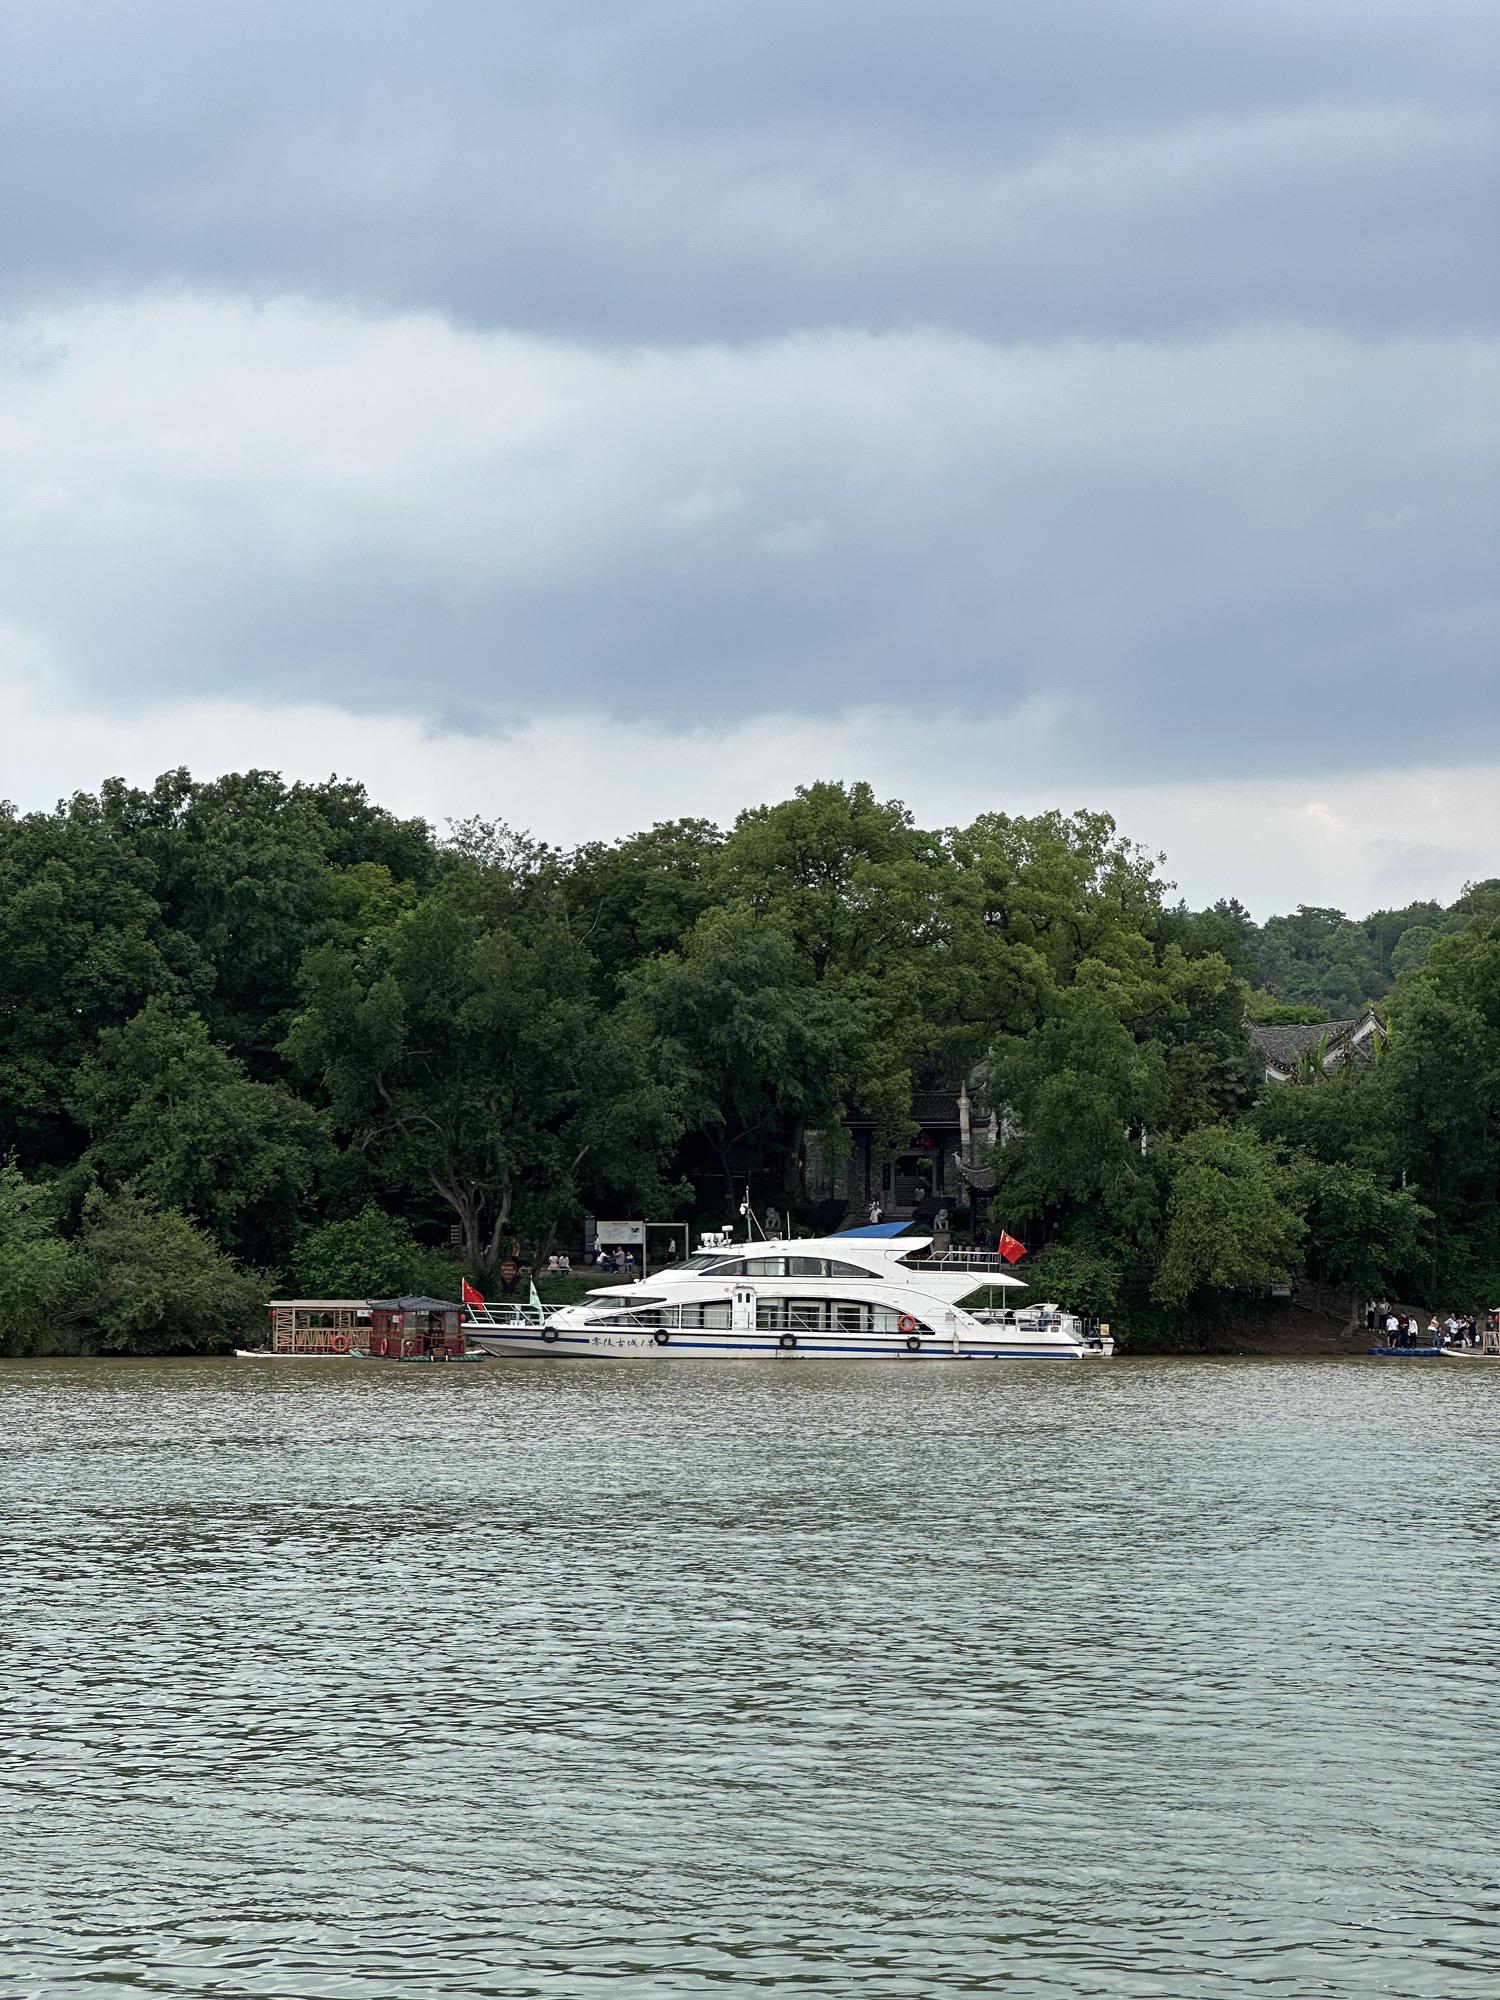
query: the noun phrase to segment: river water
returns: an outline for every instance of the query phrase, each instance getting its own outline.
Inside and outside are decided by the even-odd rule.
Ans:
[[[1493,1516],[1500,1370],[1450,1364],[1162,1362],[982,1367],[507,1363],[452,1370],[332,1363],[51,1361],[0,1365],[0,1616],[6,1680],[0,1743],[0,1996],[220,1995],[235,2000],[467,2000],[467,1996],[928,1996],[1486,1996],[1500,1992],[1500,1785],[1494,1673],[1500,1578]]]

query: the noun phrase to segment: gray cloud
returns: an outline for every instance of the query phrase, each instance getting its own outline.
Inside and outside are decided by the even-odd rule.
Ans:
[[[0,677],[122,719],[202,692],[454,727],[627,716],[731,731],[759,713],[830,718],[862,705],[1018,720],[1013,755],[1073,780],[1343,770],[1494,756],[1499,344],[1492,231],[1500,38],[1490,0],[1258,0],[1253,8],[1182,0],[817,0],[551,0],[543,7],[461,0],[9,0],[0,20],[0,480]]]
[[[936,335],[811,334],[758,346],[608,351],[519,336],[460,332],[433,316],[373,317],[306,304],[167,297],[41,315],[13,335],[0,504],[0,604],[78,685],[121,703],[212,689],[502,720],[541,711],[701,720],[876,701],[1002,713],[1034,697],[1063,705],[1072,768],[1314,769],[1418,754],[1481,754],[1494,733],[1498,344],[1466,339],[1367,340],[1294,326],[1250,328],[1194,341],[1015,348]]]
[[[383,307],[433,307],[472,322],[594,338],[746,340],[812,323],[935,324],[1007,339],[1193,332],[1255,312],[1368,329],[1474,326],[1493,318],[1498,279],[1485,243],[1497,182],[1495,20],[1485,0],[1256,0],[1255,7],[1205,6],[1202,0],[1053,0],[1046,8],[994,0],[634,0],[616,7],[349,0],[310,7],[275,0],[12,0],[0,16],[0,173],[14,193],[0,214],[0,272],[14,301],[164,282],[333,295]]]

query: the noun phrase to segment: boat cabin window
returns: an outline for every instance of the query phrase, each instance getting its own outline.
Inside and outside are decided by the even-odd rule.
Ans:
[[[719,1300],[684,1303],[679,1309],[678,1326],[685,1328],[729,1328],[731,1324],[731,1301]]]
[[[664,1300],[658,1299],[638,1299],[628,1308],[612,1308],[608,1306],[594,1312],[590,1318],[590,1325],[627,1327],[634,1326],[653,1327],[676,1324],[676,1308],[665,1305]]]
[[[840,1260],[825,1258],[794,1256],[787,1259],[787,1274],[793,1276],[805,1275],[858,1278],[864,1280],[879,1281],[879,1274]]]
[[[756,1301],[756,1325],[759,1330],[787,1330],[799,1332],[893,1333],[899,1330],[900,1314],[896,1309],[860,1301],[833,1299],[761,1298]]]
[[[898,1330],[899,1313],[896,1309],[857,1301],[836,1300],[829,1303],[830,1325],[839,1331],[854,1332],[894,1332]]]
[[[744,1256],[728,1261],[713,1263],[713,1274],[719,1276],[772,1277],[800,1276],[855,1278],[862,1281],[880,1282],[880,1274],[840,1260],[811,1256],[794,1255],[790,1256]]]
[[[704,1267],[716,1276],[725,1277],[750,1276],[764,1277],[785,1275],[785,1259],[781,1257],[746,1257],[742,1255],[731,1259],[716,1257],[712,1264]]]
[[[802,1332],[824,1331],[830,1323],[828,1316],[831,1308],[827,1301],[789,1298],[763,1298],[756,1302],[756,1325],[759,1330],[788,1330]]]

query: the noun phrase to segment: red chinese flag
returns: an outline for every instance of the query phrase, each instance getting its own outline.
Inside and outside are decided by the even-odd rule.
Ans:
[[[999,1252],[1009,1263],[1014,1264],[1027,1254],[1025,1245],[1005,1231],[1001,1231],[998,1244]]]
[[[461,1284],[461,1301],[466,1305],[482,1306],[485,1302],[481,1294],[471,1285],[467,1279],[462,1279]]]

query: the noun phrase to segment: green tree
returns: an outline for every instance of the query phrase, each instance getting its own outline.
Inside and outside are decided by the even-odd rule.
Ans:
[[[68,1345],[65,1333],[73,1291],[72,1258],[60,1231],[60,1207],[53,1190],[27,1180],[13,1162],[0,1166],[0,1355],[21,1355],[45,1352]]]
[[[859,1035],[846,1046],[843,1091],[846,1108],[856,1107],[875,1117],[889,1139],[908,1132],[913,1070],[934,1045],[934,1030],[948,1012],[951,958],[941,905],[946,868],[939,838],[917,828],[904,805],[877,800],[869,784],[800,786],[790,800],[741,813],[723,849],[715,877],[725,901],[779,932],[790,944],[797,979],[830,1008],[859,1016]],[[785,1182],[793,1184],[803,1133],[795,1124],[787,1131]]]
[[[1295,1086],[1269,1086],[1247,1122],[1256,1135],[1284,1149],[1330,1165],[1345,1163],[1363,1169],[1385,1185],[1397,1185],[1402,1169],[1396,1126],[1396,1112],[1388,1066],[1382,1061],[1340,1068],[1319,1078],[1312,1089]]]
[[[103,820],[150,867],[153,895],[173,941],[178,969],[214,1039],[245,1059],[258,1077],[275,1073],[275,1052],[296,1001],[298,971],[305,952],[337,935],[350,921],[350,903],[368,903],[382,882],[400,901],[402,889],[424,885],[435,874],[438,857],[422,822],[396,820],[368,802],[361,787],[333,780],[321,786],[287,785],[273,772],[252,770],[201,783],[178,769],[162,775],[148,793],[111,780],[100,791]]]
[[[1161,920],[1161,887],[1152,855],[1121,836],[1109,814],[1050,812],[1030,818],[1000,814],[984,815],[948,839],[948,851],[968,893],[966,899],[978,920],[978,934],[992,948],[1026,949],[1041,959],[1056,986],[1065,984],[1087,958],[1107,956],[1108,942],[1124,934],[1140,937],[1154,931]]]
[[[1250,1132],[1209,1125],[1189,1134],[1172,1146],[1164,1247],[1152,1292],[1160,1302],[1179,1306],[1201,1289],[1247,1290],[1289,1280],[1297,1269],[1304,1224],[1295,1204],[1298,1192],[1294,1178]]]
[[[1375,1071],[1387,1112],[1395,1172],[1435,1216],[1426,1272],[1430,1291],[1453,1291],[1470,1300],[1500,1279],[1500,916],[1473,916],[1462,929],[1434,941],[1425,964],[1405,977],[1390,1003],[1390,1041]]]
[[[1413,924],[1403,931],[1391,951],[1390,960],[1391,972],[1398,977],[1424,964],[1438,932],[1428,924]]]
[[[1293,1163],[1298,1206],[1304,1210],[1307,1228],[1306,1264],[1310,1277],[1363,1299],[1411,1288],[1427,1260],[1427,1241],[1435,1217],[1410,1192],[1385,1186],[1374,1173],[1345,1163],[1328,1164],[1306,1160]]]
[[[589,1198],[627,1201],[637,1214],[676,1199],[662,1183],[662,1164],[680,1131],[674,1090],[653,1071],[650,1049],[627,1012],[601,1008],[593,996],[590,963],[568,924],[551,869],[507,869],[464,856],[417,906],[359,951],[328,945],[308,955],[303,974],[304,1004],[287,1038],[287,1054],[298,1074],[322,1087],[337,1127],[379,1163],[387,1183],[443,1205],[460,1228],[463,1260],[474,1271],[491,1273],[513,1232],[543,1248]]]
[[[147,1354],[224,1350],[264,1326],[264,1280],[239,1268],[181,1213],[158,1207],[142,1193],[128,1188],[112,1193],[96,1189],[87,1197],[74,1254],[73,1316],[83,1324],[85,1345],[93,1351]]]
[[[1057,1242],[1047,1246],[1025,1271],[1032,1298],[1064,1302],[1071,1310],[1108,1321],[1119,1309],[1125,1292],[1125,1273],[1121,1259],[1086,1244]]]
[[[23,1165],[61,1164],[75,1156],[80,1136],[64,1110],[69,1079],[102,1030],[130,1018],[151,997],[181,990],[149,866],[106,820],[96,801],[81,795],[51,814],[0,813],[0,1120],[0,1149],[15,1149]]]
[[[949,1066],[966,1067],[986,1054],[996,1036],[1021,1037],[1039,1027],[1089,958],[1108,962],[1126,935],[1141,939],[1159,923],[1161,891],[1150,856],[1119,837],[1108,815],[1051,813],[1029,818],[990,813],[948,836],[939,900],[940,936],[932,960],[942,967],[942,979],[927,978],[925,999],[947,1021],[946,1032],[930,1038]]]
[[[1025,1036],[1000,1036],[993,1047],[989,1067],[990,1089],[996,1103],[1004,1106],[1010,1138],[995,1157],[999,1209],[1021,1220],[1037,1219],[1049,1235],[1059,1232],[1073,1213],[1092,1209],[1107,1220],[1110,1229],[1129,1237],[1149,1228],[1159,1200],[1156,1172],[1147,1155],[1152,1136],[1164,1131],[1174,1096],[1163,1045],[1136,1040],[1123,1016],[1144,1002],[1140,980],[1121,979],[1114,968],[1090,959],[1041,1024]]]
[[[1394,936],[1388,937],[1380,916],[1360,924],[1336,909],[1302,905],[1293,915],[1273,916],[1261,927],[1256,944],[1258,982],[1274,996],[1293,1003],[1324,1007],[1333,1018],[1353,1015],[1386,992],[1390,982],[1389,955]]]
[[[277,1086],[251,1081],[240,1062],[210,1041],[206,1026],[196,1015],[154,998],[129,1023],[101,1032],[92,1055],[80,1065],[66,1097],[71,1111],[90,1136],[81,1165],[109,1189],[133,1184],[164,1208],[179,1208],[208,1228],[230,1253],[257,1263],[281,1265],[304,1221],[313,1181],[330,1142],[316,1111]]]
[[[1251,1020],[1260,1025],[1294,1025],[1326,1023],[1329,1019],[1327,1008],[1320,1003],[1312,1002],[1293,1003],[1279,1000],[1262,989],[1257,989],[1249,995],[1247,1011]]]
[[[850,996],[806,986],[795,947],[776,921],[737,906],[709,912],[698,920],[679,951],[660,955],[639,966],[627,986],[627,997],[662,1069],[674,1079],[687,1126],[702,1136],[716,1161],[720,1200],[728,1200],[740,1178],[768,1172],[783,1198],[796,1198],[788,1173],[800,1156],[800,1138],[808,1128],[834,1125],[853,1087],[854,1055],[862,1024],[857,1003]]]
[[[1258,973],[1258,929],[1249,913],[1237,899],[1220,899],[1209,909],[1192,912],[1182,902],[1162,913],[1156,928],[1161,944],[1177,943],[1188,957],[1218,956],[1224,960],[1235,978],[1251,984]]]
[[[581,846],[569,858],[562,885],[575,934],[586,945],[606,998],[614,997],[637,966],[655,955],[679,948],[699,917],[718,900],[717,866],[725,835],[705,820],[685,819],[661,824],[613,844],[594,843]]]
[[[356,1216],[324,1223],[308,1233],[297,1246],[293,1265],[298,1296],[313,1298],[372,1298],[417,1293],[453,1298],[460,1277],[450,1257],[417,1242],[409,1222],[368,1202]]]

